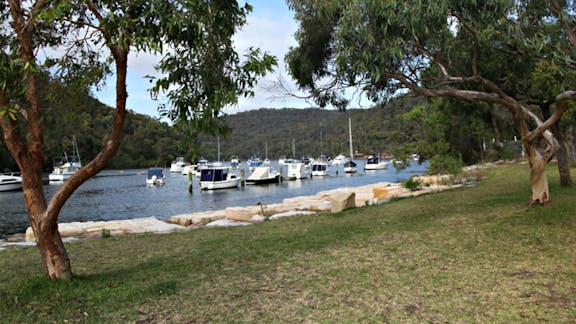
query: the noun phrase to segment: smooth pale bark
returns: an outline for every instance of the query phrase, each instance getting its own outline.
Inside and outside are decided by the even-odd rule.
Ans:
[[[549,204],[551,202],[550,198],[549,187],[547,177],[545,173],[545,170],[547,163],[538,153],[534,154],[529,154],[528,158],[530,167],[530,177],[532,192],[532,194],[529,202],[530,206],[543,205]]]

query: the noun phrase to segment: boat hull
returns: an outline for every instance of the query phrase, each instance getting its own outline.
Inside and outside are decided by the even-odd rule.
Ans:
[[[357,171],[357,167],[345,167],[344,170],[345,173],[356,173]]]
[[[22,190],[22,179],[20,176],[8,175],[0,175],[0,192],[7,191],[13,191]]]
[[[234,180],[216,181],[200,181],[200,186],[202,190],[217,190],[222,189],[237,188],[240,182],[240,179],[232,179]]]
[[[49,174],[49,181],[56,181],[56,182],[60,181],[64,181],[70,178],[74,173],[69,173],[55,174],[51,173],[53,174]]]
[[[389,163],[380,163],[376,164],[366,164],[365,166],[365,170],[383,170],[387,168],[388,164]]]
[[[281,178],[280,175],[275,175],[277,176],[261,179],[246,179],[246,184],[255,184],[253,185],[264,184],[277,183],[281,182]]]

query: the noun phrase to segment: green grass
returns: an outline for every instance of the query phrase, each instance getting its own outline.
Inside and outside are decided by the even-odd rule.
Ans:
[[[333,215],[284,219],[251,227],[201,230],[165,235],[141,235],[111,238],[67,244],[75,276],[72,282],[51,282],[44,279],[37,249],[19,249],[0,252],[0,323],[27,322],[265,322],[572,322],[576,322],[576,188],[559,188],[557,173],[552,165],[548,171],[553,202],[549,207],[527,208],[530,191],[527,165],[515,165],[491,170],[489,178],[477,186],[392,202],[385,205],[355,209]]]

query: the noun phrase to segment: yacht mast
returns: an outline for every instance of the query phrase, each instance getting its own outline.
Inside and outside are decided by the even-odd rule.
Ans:
[[[351,126],[351,119],[349,116],[349,155],[350,161],[352,161],[354,156],[353,153],[352,135]]]

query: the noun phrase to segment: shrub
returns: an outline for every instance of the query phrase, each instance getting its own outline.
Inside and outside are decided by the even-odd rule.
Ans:
[[[416,191],[420,189],[422,185],[422,179],[415,177],[411,177],[403,182],[402,184],[404,188],[408,189],[411,191]]]

